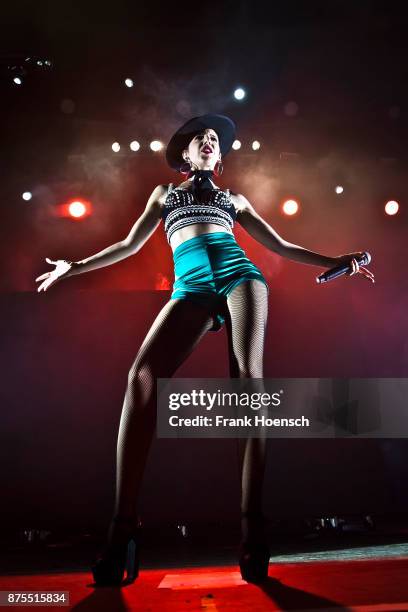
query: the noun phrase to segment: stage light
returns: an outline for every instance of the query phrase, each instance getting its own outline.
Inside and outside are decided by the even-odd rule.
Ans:
[[[239,140],[235,140],[232,145],[232,148],[235,150],[237,150],[241,148],[241,142]]]
[[[27,72],[24,66],[18,63],[14,63],[16,64],[11,63],[11,64],[7,66],[7,70],[10,71],[10,77],[15,85],[20,86],[24,83],[24,78],[27,76]]]
[[[158,290],[168,290],[172,287],[170,279],[166,276],[161,273],[162,272],[157,272],[156,274],[155,289]]]
[[[140,145],[138,141],[132,141],[130,144],[130,149],[133,151],[138,151],[140,149]]]
[[[115,152],[119,152],[120,150],[120,144],[118,142],[114,142],[112,145],[112,150]]]
[[[158,151],[162,149],[163,147],[163,143],[159,141],[155,140],[150,143],[150,147],[152,151]]]
[[[70,216],[77,218],[84,216],[87,211],[86,207],[84,203],[78,200],[79,201],[74,201],[69,204],[68,209]]]
[[[56,216],[63,218],[69,218],[76,221],[82,221],[88,217],[92,214],[92,205],[90,201],[85,199],[82,196],[78,198],[73,198],[58,205],[56,209]]]
[[[234,96],[236,100],[243,100],[246,94],[245,90],[242,88],[237,88],[234,92]]]
[[[125,85],[129,88],[133,87],[134,83],[132,79],[130,78],[126,78],[125,81]]]
[[[21,86],[24,82],[25,77],[33,72],[38,72],[51,67],[51,62],[43,57],[33,57],[27,56],[24,58],[16,58],[17,61],[11,63],[7,66],[7,70],[10,71],[10,77],[14,85]]]
[[[385,210],[386,214],[391,216],[397,214],[399,210],[399,203],[395,201],[388,201],[385,206]]]
[[[52,67],[52,62],[48,59],[43,58],[45,57],[31,57],[29,56],[25,58],[25,62],[30,64],[30,68],[32,66],[33,68],[37,67],[37,66],[41,68],[46,67]]]
[[[188,529],[186,525],[182,524],[177,524],[177,528],[180,532],[182,536],[182,537],[186,538],[188,535]]]
[[[253,141],[252,144],[252,149],[255,150],[259,150],[260,146],[261,146],[259,141]]]
[[[28,191],[22,194],[22,199],[26,201],[28,201],[32,199],[32,193]]]
[[[344,190],[345,189],[341,186],[339,185],[335,187],[335,190],[336,194],[342,194]]]
[[[299,207],[297,202],[294,200],[289,199],[285,201],[282,206],[283,213],[289,216],[295,215],[298,211]]]

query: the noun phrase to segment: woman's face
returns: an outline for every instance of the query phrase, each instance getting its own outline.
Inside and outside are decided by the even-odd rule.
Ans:
[[[220,158],[220,152],[218,135],[213,129],[209,128],[204,130],[193,138],[189,144],[188,148],[183,152],[183,156],[186,160],[187,156],[199,169],[209,169],[213,170],[215,165]]]

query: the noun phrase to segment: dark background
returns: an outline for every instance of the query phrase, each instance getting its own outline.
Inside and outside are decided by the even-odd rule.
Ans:
[[[37,520],[70,523],[102,521],[109,514],[113,497],[116,437],[128,369],[158,310],[168,300],[173,279],[172,257],[161,226],[135,257],[57,285],[46,293],[37,294],[35,278],[50,268],[44,258],[83,259],[126,237],[155,185],[181,179],[165,165],[163,153],[152,153],[147,146],[153,137],[166,143],[174,130],[190,117],[211,111],[229,115],[235,120],[242,149],[230,152],[219,185],[245,194],[259,212],[286,240],[328,255],[369,249],[376,285],[356,277],[317,287],[314,278],[322,270],[285,260],[263,248],[237,224],[235,237],[270,283],[270,305],[264,376],[406,377],[408,349],[406,252],[407,216],[407,24],[403,4],[388,2],[227,2],[202,5],[122,2],[15,2],[2,6],[1,67],[2,166],[0,268],[2,344],[1,478],[5,515],[16,521]],[[406,511],[408,501],[405,489],[408,456],[406,440],[280,441],[271,444],[266,482],[266,511],[275,516]],[[154,441],[142,493],[146,521],[160,522],[182,518],[227,518],[238,512],[239,495],[236,450],[231,440]],[[228,377],[225,329],[218,334],[209,334],[176,375]],[[91,200],[94,214],[79,222],[55,215],[59,205],[77,196]],[[302,213],[292,218],[282,216],[279,206],[286,197],[297,197]],[[394,218],[384,215],[384,202],[397,198],[402,208]],[[26,68],[23,86],[12,85],[13,66]],[[247,99],[237,103],[231,94],[237,85],[247,89]],[[133,154],[127,147],[132,139],[139,139],[143,149]],[[50,68],[40,67],[26,57],[50,59]],[[254,153],[248,144],[256,137],[262,148]],[[118,139],[122,151],[114,155],[110,144]],[[20,194],[30,189],[33,200],[24,202]],[[130,76],[136,85],[128,90],[122,81]],[[333,192],[338,183],[346,188],[340,197]]]

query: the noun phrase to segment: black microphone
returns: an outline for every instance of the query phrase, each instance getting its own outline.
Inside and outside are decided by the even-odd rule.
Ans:
[[[352,266],[351,262],[349,263],[341,264],[330,269],[316,277],[316,283],[321,284],[327,282],[347,273],[352,271]],[[369,252],[363,252],[362,256],[355,258],[359,264],[364,266],[368,265],[371,261],[371,256]]]

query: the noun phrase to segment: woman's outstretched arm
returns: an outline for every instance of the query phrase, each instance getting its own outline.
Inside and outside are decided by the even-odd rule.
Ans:
[[[164,185],[159,185],[153,191],[149,198],[144,211],[137,220],[126,238],[87,258],[80,261],[74,262],[63,260],[52,261],[47,257],[47,261],[56,265],[55,269],[42,275],[35,280],[37,281],[45,281],[38,287],[37,291],[45,290],[60,279],[86,272],[110,265],[128,257],[138,252],[154,232],[160,223],[163,199],[167,193],[167,187]]]
[[[374,277],[372,273],[358,264],[355,258],[364,254],[361,252],[352,253],[335,257],[331,257],[320,254],[291,243],[283,239],[255,210],[249,201],[242,194],[237,194],[233,196],[235,205],[237,212],[237,220],[252,237],[269,249],[288,259],[306,264],[329,268],[345,263],[350,263],[353,269],[353,273],[360,272],[365,276],[374,282]]]
[[[75,265],[70,275],[74,275],[107,266],[117,262],[137,253],[154,232],[160,223],[161,213],[161,201],[164,194],[168,192],[164,185],[159,185],[153,191],[147,202],[145,209],[133,226],[128,235],[124,240],[120,241],[98,253],[78,262],[73,262]]]

